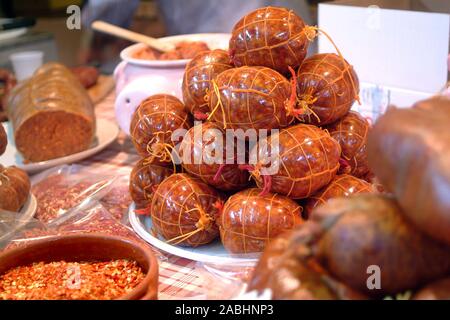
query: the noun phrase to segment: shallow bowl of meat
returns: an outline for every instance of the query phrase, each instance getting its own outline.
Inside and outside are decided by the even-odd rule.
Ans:
[[[218,49],[228,50],[228,43],[230,38],[230,34],[218,33],[208,33],[204,34],[193,34],[172,36],[158,39],[162,42],[173,44],[174,49],[165,53],[160,53],[153,50],[144,44],[140,43],[132,45],[126,48],[121,52],[120,56],[122,60],[117,66],[114,72],[116,96],[115,108],[117,121],[122,130],[128,134],[131,115],[135,110],[142,100],[152,95],[160,93],[164,93],[176,96],[177,98],[182,99],[182,84],[183,76],[187,63],[197,54],[203,51]]]

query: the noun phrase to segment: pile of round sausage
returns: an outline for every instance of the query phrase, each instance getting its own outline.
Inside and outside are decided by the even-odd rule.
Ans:
[[[307,26],[295,12],[284,8],[264,7],[251,12],[237,22],[232,31],[228,52],[221,50],[206,50],[199,53],[187,64],[182,85],[183,101],[165,93],[149,97],[140,104],[133,116],[130,130],[133,143],[142,158],[131,173],[130,192],[137,206],[137,213],[151,216],[153,223],[153,232],[173,245],[197,247],[219,240],[230,253],[241,254],[264,252],[251,280],[250,288],[255,290],[272,289],[273,298],[302,299],[359,299],[397,293],[401,290],[414,289],[444,276],[450,269],[447,247],[417,232],[407,219],[398,216],[404,207],[398,206],[392,195],[379,193],[383,189],[375,176],[388,174],[386,170],[372,170],[368,155],[368,142],[372,129],[367,119],[351,108],[359,99],[359,81],[355,70],[336,47],[336,53],[324,53],[307,56],[308,45],[320,34],[329,35],[317,27]],[[363,275],[356,273],[370,266],[363,264],[391,261],[403,269],[414,253],[423,265],[416,265],[409,275],[400,276],[386,265],[386,274],[381,276],[387,287],[375,294],[361,288]],[[420,269],[437,256],[441,258],[439,267],[431,267],[424,273]],[[401,235],[393,235],[396,227],[410,243],[402,243]],[[404,204],[413,207],[410,193]],[[440,231],[440,238],[448,240],[448,235]],[[417,224],[428,227],[414,216]],[[398,249],[403,249],[405,256],[401,258]],[[290,288],[286,283],[290,276],[292,281]],[[257,132],[256,138],[252,138],[250,132]],[[335,200],[341,200],[339,211]],[[397,169],[393,163],[386,168]],[[389,179],[396,179],[394,171]],[[396,160],[401,164],[400,154]]]

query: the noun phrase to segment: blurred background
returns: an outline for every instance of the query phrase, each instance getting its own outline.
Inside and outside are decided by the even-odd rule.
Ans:
[[[90,23],[95,20],[103,20],[142,33],[155,37],[178,34],[209,32],[229,32],[238,19],[253,9],[269,5],[292,8],[310,25],[318,24],[317,11],[318,3],[328,1],[306,0],[177,0],[15,0],[1,0],[0,13],[0,67],[10,68],[8,58],[10,54],[17,51],[34,50],[42,50],[46,61],[57,60],[69,66],[89,64],[100,68],[103,73],[111,73],[118,61],[120,51],[131,43],[110,36],[91,31]],[[450,0],[406,0],[384,1],[377,0],[345,1],[335,1],[335,3],[349,3],[368,7],[372,4],[393,8],[441,12],[450,12]],[[65,24],[70,14],[66,11],[69,5],[77,5],[81,10],[81,28],[69,30]],[[4,30],[7,24],[10,28],[12,22],[14,29]],[[18,17],[23,18],[18,21],[9,19]],[[316,47],[312,46],[311,51],[315,51]]]
[[[33,49],[44,51],[45,60],[58,60],[69,66],[88,64],[97,66],[105,73],[110,73],[119,60],[118,56],[121,50],[131,43],[110,36],[92,31],[89,24],[95,20],[103,20],[142,33],[155,37],[178,34],[212,32],[229,32],[237,20],[248,12],[256,8],[268,5],[290,7],[302,16],[307,24],[316,24],[317,1],[291,0],[266,1],[262,0],[208,0],[75,0],[1,0],[0,15],[1,21],[6,22],[5,18],[30,18],[35,21],[21,21],[30,24],[26,34],[9,39],[3,38],[0,30],[0,67],[8,67],[8,57],[12,51]],[[81,9],[81,29],[67,30],[66,21],[69,15],[66,11],[69,5],[78,5]]]

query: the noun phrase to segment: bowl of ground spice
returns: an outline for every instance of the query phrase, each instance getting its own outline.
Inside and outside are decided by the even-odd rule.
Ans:
[[[26,245],[6,251],[0,255],[0,300],[114,300],[157,299],[158,275],[158,262],[151,249],[126,238],[96,234],[81,234],[75,235],[55,236],[32,242]]]

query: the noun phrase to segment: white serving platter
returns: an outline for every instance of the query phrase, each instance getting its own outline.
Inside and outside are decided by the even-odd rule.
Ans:
[[[15,165],[30,174],[39,172],[58,165],[74,163],[93,155],[101,151],[113,142],[117,137],[120,131],[116,123],[103,119],[97,119],[96,128],[96,132],[94,140],[90,148],[84,151],[63,157],[41,162],[31,163],[24,163],[21,155],[17,150],[14,142],[12,126],[10,122],[4,122],[3,125],[8,136],[8,144],[5,153],[0,158],[0,163],[6,167]]]
[[[135,206],[133,202],[129,209],[129,222],[136,233],[147,242],[157,248],[163,251],[174,255],[192,260],[207,263],[229,264],[238,263],[256,263],[259,256],[255,254],[246,256],[230,254],[223,246],[219,239],[209,244],[194,248],[171,245],[166,242],[162,238],[154,236],[150,231],[152,228],[152,219],[148,216],[139,215],[135,213]]]

